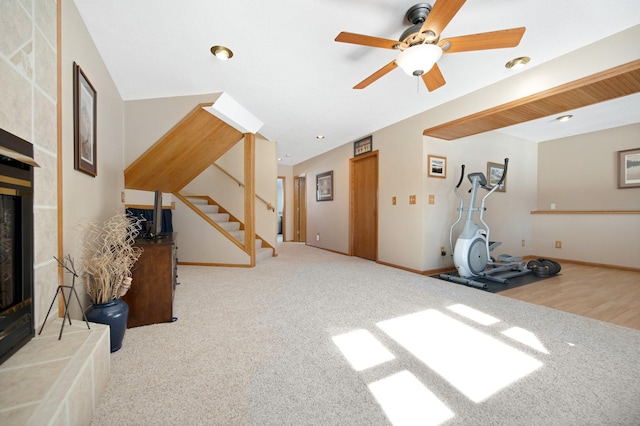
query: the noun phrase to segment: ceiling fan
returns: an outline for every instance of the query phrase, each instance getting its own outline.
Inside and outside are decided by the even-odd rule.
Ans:
[[[440,40],[440,36],[443,30],[467,0],[437,0],[434,7],[426,3],[420,3],[413,6],[406,13],[406,19],[414,25],[403,32],[398,41],[370,36],[346,32],[342,32],[336,37],[335,41],[372,47],[401,50],[398,57],[356,85],[354,89],[363,89],[399,66],[409,75],[421,76],[427,88],[431,92],[446,84],[437,62],[443,53],[450,53],[501,48],[514,47],[518,45],[525,31],[525,27],[521,27],[496,31],[448,38]]]

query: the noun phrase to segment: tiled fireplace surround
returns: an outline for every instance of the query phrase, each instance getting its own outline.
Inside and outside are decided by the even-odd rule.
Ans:
[[[108,326],[90,323],[90,331],[84,321],[72,320],[72,325],[65,324],[62,339],[58,340],[62,318],[48,321],[42,332],[33,339],[0,366],[0,425],[6,426],[13,425],[90,425],[94,410],[106,388],[110,371],[110,339]]]
[[[82,29],[75,17],[73,2],[20,0],[2,0],[3,21],[12,25],[0,25],[0,83],[4,98],[12,101],[0,104],[1,127],[34,143],[35,159],[41,167],[36,170],[34,207],[37,242],[35,249],[35,285],[36,324],[40,323],[39,313],[45,312],[58,283],[58,267],[51,256],[57,252],[58,234],[55,230],[58,216],[57,162],[58,152],[56,130],[56,118],[58,101],[57,54],[60,47],[57,42],[58,8],[66,6],[70,13],[67,17],[67,34],[75,34]],[[34,338],[0,366],[0,425],[90,425],[93,412],[105,390],[110,370],[110,353],[109,330],[107,326],[92,324],[89,331],[83,321],[73,320],[73,325],[66,324],[60,342],[58,336],[62,319],[54,319],[47,323],[41,335]],[[71,46],[70,52],[76,53]]]

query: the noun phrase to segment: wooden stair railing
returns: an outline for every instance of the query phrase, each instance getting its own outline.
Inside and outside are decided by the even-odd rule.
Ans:
[[[254,244],[254,241],[249,241],[249,239],[245,238],[244,245],[236,239],[227,231],[209,217],[187,198],[198,198],[207,200],[209,205],[215,205],[219,207],[219,212],[224,213],[229,215],[229,220],[232,221],[239,222],[241,230],[245,230],[244,223],[232,214],[209,196],[192,196],[186,197],[178,193],[174,193],[173,195],[180,200],[208,223],[221,233],[223,235],[246,253],[251,255],[248,249],[249,246]],[[263,248],[271,248],[275,254],[275,248],[264,240],[265,239],[256,234],[255,237],[261,240]]]
[[[232,175],[222,167],[215,163],[213,163],[213,167],[214,166],[231,179],[241,187],[244,188],[244,183],[239,180]],[[255,194],[255,198],[262,202],[266,207],[267,209],[272,211],[275,212],[275,207],[269,202],[257,194]]]

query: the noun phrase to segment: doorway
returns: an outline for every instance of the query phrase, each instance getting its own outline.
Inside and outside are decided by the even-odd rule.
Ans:
[[[301,176],[294,177],[294,234],[293,241],[300,242],[306,242],[306,177],[303,175]]]
[[[350,213],[350,251],[351,255],[370,260],[377,260],[378,224],[378,150],[371,153],[352,158],[350,162],[350,196],[351,200]]]
[[[282,176],[278,176],[277,181],[276,215],[277,225],[277,241],[282,242],[286,241],[286,177]]]

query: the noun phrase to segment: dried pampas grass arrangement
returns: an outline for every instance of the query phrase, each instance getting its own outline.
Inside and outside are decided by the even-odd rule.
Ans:
[[[101,223],[96,220],[90,220],[82,223],[80,227],[82,236],[80,251],[81,262],[80,277],[93,304],[106,303],[117,299],[125,295],[132,283],[131,270],[142,253],[142,249],[138,247],[133,247],[136,237],[140,232],[144,219],[128,215],[122,212]]]

